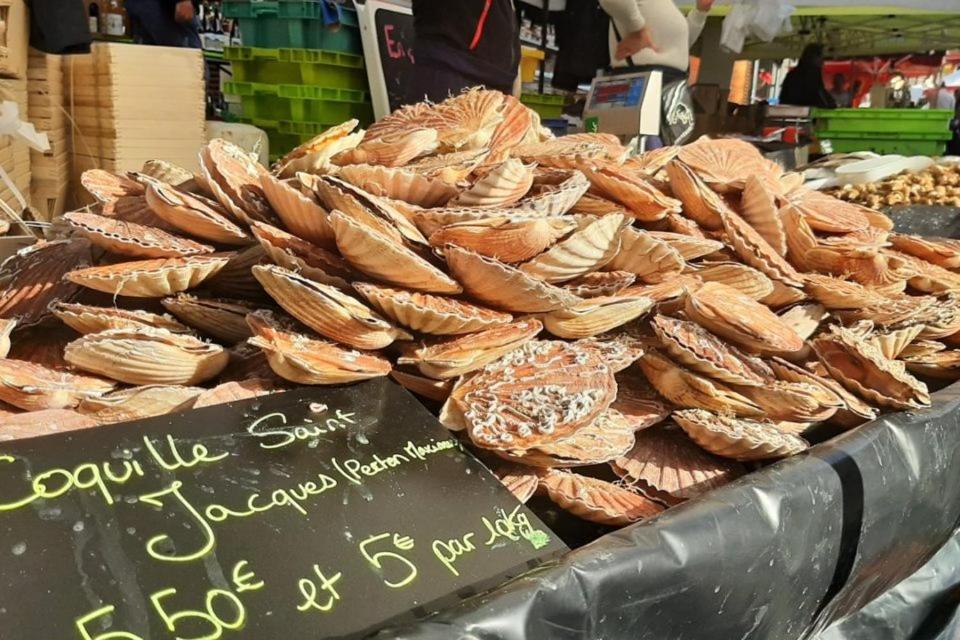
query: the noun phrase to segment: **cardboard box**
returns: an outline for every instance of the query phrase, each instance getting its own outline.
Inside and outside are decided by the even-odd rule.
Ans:
[[[24,0],[0,0],[0,22],[5,23],[5,29],[0,32],[0,76],[21,79],[26,79],[27,72],[29,33],[29,23],[26,4]]]

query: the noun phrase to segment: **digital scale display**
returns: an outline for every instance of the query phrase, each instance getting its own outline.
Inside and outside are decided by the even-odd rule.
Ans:
[[[643,97],[646,80],[646,76],[627,78],[613,78],[607,81],[597,82],[592,93],[590,108],[595,110],[639,107]]]

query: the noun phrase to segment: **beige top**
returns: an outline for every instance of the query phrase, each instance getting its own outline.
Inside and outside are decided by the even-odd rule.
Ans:
[[[661,65],[684,71],[689,67],[689,48],[699,37],[705,25],[708,14],[694,8],[685,18],[672,0],[599,0],[602,7],[611,17],[613,22],[609,35],[611,62],[612,67],[628,67],[628,60],[614,60],[614,52],[619,41],[613,28],[614,24],[622,37],[647,26],[654,44],[658,50],[644,49],[630,57],[634,65]]]

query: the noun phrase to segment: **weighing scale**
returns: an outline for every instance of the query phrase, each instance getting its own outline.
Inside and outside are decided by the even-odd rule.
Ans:
[[[597,77],[593,79],[583,114],[585,130],[589,132],[600,132],[614,134],[626,142],[637,136],[659,136],[661,115],[662,71],[646,71],[619,75]]]

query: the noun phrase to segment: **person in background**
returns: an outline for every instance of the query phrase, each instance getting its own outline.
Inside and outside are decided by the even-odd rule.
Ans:
[[[125,8],[130,20],[133,39],[140,44],[177,47],[202,48],[199,32],[199,21],[196,15],[194,0],[125,0]]]
[[[809,43],[804,49],[797,65],[787,75],[781,88],[780,103],[797,106],[805,106],[832,109],[837,107],[836,101],[826,89],[823,82],[822,70],[823,66],[823,46],[817,43]]]
[[[412,0],[415,35],[414,49],[416,57],[414,76],[407,89],[407,103],[414,103],[427,99],[438,102],[469,87],[480,85],[507,93],[513,93],[518,74],[520,58],[519,26],[513,0]]]
[[[957,105],[953,92],[948,89],[945,84],[941,84],[939,88],[933,90],[930,102],[930,108],[935,109],[944,109],[952,111],[955,111]]]
[[[905,79],[901,73],[897,72],[892,75],[888,83],[888,87],[886,101],[887,108],[908,108],[912,106],[910,91]]]
[[[665,71],[664,82],[669,81],[668,75],[685,75],[689,66],[689,49],[699,38],[714,0],[697,0],[696,6],[685,18],[672,0],[600,0],[600,5],[612,18],[610,34],[611,65],[614,69],[634,67],[639,67],[643,70],[655,68]]]
[[[837,108],[849,108],[852,106],[853,96],[851,91],[846,89],[846,81],[845,76],[841,73],[836,73],[833,78],[833,84],[830,93],[834,100]]]

